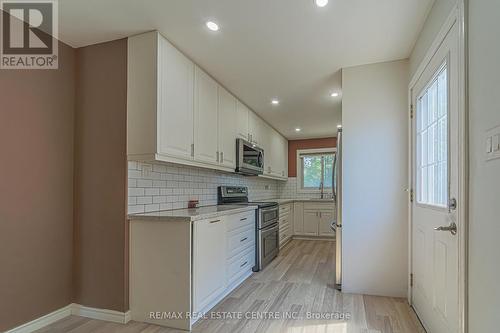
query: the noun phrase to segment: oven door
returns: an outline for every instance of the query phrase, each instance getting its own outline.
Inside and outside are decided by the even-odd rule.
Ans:
[[[279,250],[279,227],[278,222],[268,228],[260,230],[260,247],[259,252],[260,256],[259,261],[260,265],[260,269],[264,268],[267,264],[271,262],[278,254]]]
[[[259,225],[258,224],[259,229],[263,229],[268,227],[269,226],[278,222],[279,216],[279,207],[280,206],[276,205],[268,208],[263,208],[259,209],[259,217],[258,221]]]
[[[263,174],[264,166],[264,152],[262,149],[247,141],[242,139],[237,139],[237,164],[236,171],[243,174],[254,175]]]

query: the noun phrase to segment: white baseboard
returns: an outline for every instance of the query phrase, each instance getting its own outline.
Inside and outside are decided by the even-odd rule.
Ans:
[[[128,323],[131,319],[130,311],[122,312],[112,310],[95,308],[88,307],[73,303],[60,309],[36,319],[4,332],[5,333],[30,333],[71,315],[79,316],[94,319],[112,322],[124,324]]]
[[[84,306],[77,304],[72,304],[71,313],[73,315],[94,319],[112,322],[124,324],[128,323],[130,320],[130,311],[125,312],[121,312],[113,310],[94,308]]]
[[[73,303],[62,308],[43,316],[24,324],[4,332],[5,333],[29,333],[47,326],[72,314],[72,309]]]

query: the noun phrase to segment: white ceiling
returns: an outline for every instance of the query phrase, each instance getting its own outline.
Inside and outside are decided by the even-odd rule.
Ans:
[[[59,0],[59,38],[74,48],[120,38],[151,30],[158,30],[175,45],[286,137],[290,139],[333,136],[336,131],[336,125],[341,123],[341,96],[335,98],[329,97],[332,91],[341,91],[341,68],[352,66],[408,58],[433,0],[331,0],[325,8],[317,8],[310,0],[80,0]],[[206,20],[215,20],[221,29],[216,34],[205,27]],[[276,96],[280,101],[279,106],[272,106],[270,100]],[[300,133],[295,132],[296,127],[303,128]]]

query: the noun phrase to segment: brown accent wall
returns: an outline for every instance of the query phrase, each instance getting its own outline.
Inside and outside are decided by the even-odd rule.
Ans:
[[[127,189],[126,134],[127,52],[127,40],[123,39],[77,49],[76,54],[77,73],[76,81],[75,162],[75,302],[86,306],[123,311],[128,310],[128,249],[126,221]]]
[[[0,302],[0,331],[4,331],[68,305],[72,302],[73,209],[74,108],[75,96],[75,51],[64,44],[59,43],[59,70],[0,70]]]
[[[297,150],[304,149],[332,148],[336,147],[336,140],[335,136],[330,138],[311,139],[297,140],[290,140],[288,143],[288,177],[296,177],[297,168],[296,163],[296,154]]]

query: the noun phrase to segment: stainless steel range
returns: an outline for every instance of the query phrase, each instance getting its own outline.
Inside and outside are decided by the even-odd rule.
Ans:
[[[229,204],[254,205],[258,207],[256,211],[256,264],[252,271],[260,271],[278,255],[279,249],[279,227],[278,223],[279,213],[279,205],[275,202],[250,202],[248,199],[248,188],[240,186],[218,186],[218,204]]]

